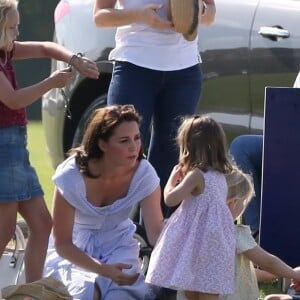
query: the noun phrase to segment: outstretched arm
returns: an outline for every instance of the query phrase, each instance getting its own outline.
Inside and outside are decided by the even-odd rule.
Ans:
[[[33,103],[50,90],[54,88],[62,88],[69,82],[74,74],[70,69],[64,69],[62,70],[58,70],[54,72],[48,77],[37,83],[27,87],[15,90],[2,71],[0,74],[0,99],[5,105],[11,109],[18,109],[26,107]],[[83,75],[96,79],[98,78],[99,74],[98,68],[95,62],[85,57],[78,57],[62,46],[52,42],[19,42],[15,41],[14,46],[13,59],[41,58],[46,57],[64,61],[71,64],[73,67]]]
[[[53,73],[47,78],[40,82],[30,86],[23,88],[15,90],[2,71],[0,74],[0,99],[5,105],[11,109],[18,109],[26,107],[34,102],[40,98],[44,94],[53,88],[64,87],[71,79],[74,74],[67,69],[63,69],[65,70],[60,70]]]
[[[91,78],[96,79],[99,77],[99,71],[96,63],[88,58],[79,56],[73,57],[74,53],[64,47],[63,46],[53,42],[32,42],[34,41],[26,42],[17,42],[17,40],[14,44],[14,54],[13,59],[43,58],[49,58],[61,61],[68,63],[70,62],[73,67],[79,72],[83,75]]]
[[[245,252],[244,251],[244,255],[256,265],[266,271],[278,276],[279,277],[283,277],[292,279],[293,278],[299,280],[300,280],[300,272],[298,272],[293,269],[277,257],[269,253],[260,247],[258,246],[257,246]]]
[[[255,267],[255,271],[256,277],[258,282],[267,282],[272,281],[279,278],[278,277],[278,276],[263,270],[256,268]]]
[[[172,26],[171,22],[162,18],[157,14],[157,10],[161,9],[164,6],[161,4],[149,4],[145,6],[137,8],[131,9],[117,9],[115,6],[117,0],[95,0],[94,9],[94,21],[97,27],[117,27],[139,22],[143,22],[151,27],[158,29],[164,29],[171,28]]]

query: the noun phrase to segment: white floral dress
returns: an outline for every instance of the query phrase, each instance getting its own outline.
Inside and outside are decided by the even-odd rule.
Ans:
[[[210,170],[203,174],[205,179],[205,188],[202,194],[183,200],[179,208],[175,211],[166,224],[152,253],[146,278],[146,282],[159,286],[182,290],[186,290],[217,294],[229,294],[233,292],[234,288],[234,265],[236,242],[235,244],[234,225],[232,216],[226,204],[227,190],[227,186],[225,178],[223,174],[214,170]]]

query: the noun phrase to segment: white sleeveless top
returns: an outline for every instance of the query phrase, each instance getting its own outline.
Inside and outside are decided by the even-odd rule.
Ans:
[[[199,54],[197,38],[193,41],[189,41],[185,40],[182,34],[169,30],[159,30],[152,28],[141,22],[119,27],[117,28],[116,37],[116,46],[111,52],[109,56],[109,60],[127,61],[139,66],[151,69],[165,71],[170,71],[183,69],[201,63],[201,58]],[[141,7],[151,3],[164,4],[163,8],[157,11],[160,16],[167,19],[167,0],[118,0],[117,3],[119,9],[129,9]]]

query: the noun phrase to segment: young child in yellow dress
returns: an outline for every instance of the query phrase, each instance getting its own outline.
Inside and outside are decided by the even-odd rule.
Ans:
[[[258,245],[251,234],[250,227],[242,224],[235,225],[236,235],[236,254],[235,277],[235,292],[231,295],[223,295],[219,297],[219,300],[251,300],[258,299],[259,293],[257,279],[266,280],[275,279],[279,277],[283,277],[298,280],[300,279],[300,273],[299,269],[293,269],[277,257],[267,252]],[[234,168],[233,171],[225,176],[228,186],[228,192],[227,203],[234,219],[237,220],[241,216],[254,193],[252,181],[250,176],[245,174],[237,168]],[[262,269],[254,269],[253,263],[254,264]]]

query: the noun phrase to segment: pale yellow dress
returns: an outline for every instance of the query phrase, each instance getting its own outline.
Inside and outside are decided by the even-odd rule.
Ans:
[[[252,262],[248,259],[247,259],[243,253],[248,250],[252,249],[258,245],[252,236],[249,226],[239,224],[235,226],[236,232],[236,254],[235,277],[235,290],[234,294],[228,295],[221,295],[218,300],[257,300],[259,296],[259,291],[258,287],[257,280]]]

